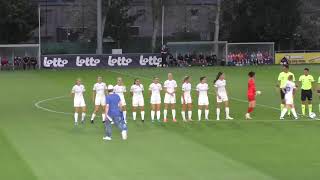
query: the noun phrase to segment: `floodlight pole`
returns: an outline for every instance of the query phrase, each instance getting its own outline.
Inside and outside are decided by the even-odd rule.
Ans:
[[[39,3],[38,8],[38,45],[39,43],[38,48],[38,69],[41,69],[41,7]]]
[[[162,47],[164,44],[164,21],[165,13],[164,15],[165,11],[165,7],[163,3],[162,5],[162,20],[161,29],[162,27],[161,33],[161,37]]]
[[[96,53],[99,54],[103,54],[103,50],[101,49],[103,49],[102,40],[102,12],[102,2],[101,0],[97,0],[97,48]]]

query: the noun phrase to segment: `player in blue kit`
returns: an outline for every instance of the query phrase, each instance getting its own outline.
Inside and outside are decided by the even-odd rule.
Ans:
[[[114,87],[111,85],[109,85],[107,89],[108,89],[109,94],[106,98],[106,105],[105,109],[106,117],[105,123],[106,135],[107,136],[103,137],[103,140],[112,140],[112,123],[113,121],[114,125],[120,129],[123,141],[127,139],[127,131],[128,129],[126,124],[124,120],[122,109],[122,105],[121,100],[119,95],[114,93],[113,91]]]

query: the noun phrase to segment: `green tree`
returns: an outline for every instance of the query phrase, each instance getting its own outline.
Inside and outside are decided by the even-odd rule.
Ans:
[[[29,0],[0,0],[0,8],[1,6],[0,15],[0,43],[18,43],[24,41],[29,40],[32,35],[32,31],[38,26],[37,8],[33,6]]]
[[[301,21],[300,8],[301,4],[301,0],[236,0],[224,0],[222,3],[222,22],[221,35],[225,40],[237,42],[256,41],[272,41],[279,42],[284,39],[291,40],[296,32],[296,30]]]
[[[134,14],[129,14],[129,11],[131,7],[130,5],[132,1],[133,0],[119,0],[115,1],[108,1],[110,2],[106,4],[106,13],[105,17],[106,21],[104,23],[104,37],[108,37],[109,36],[113,38],[117,43],[118,44],[118,48],[120,48],[122,43],[124,43],[129,39],[130,35],[130,28],[134,23],[134,22],[143,14],[138,12]]]

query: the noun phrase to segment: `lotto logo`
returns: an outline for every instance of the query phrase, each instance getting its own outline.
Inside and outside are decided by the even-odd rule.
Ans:
[[[44,57],[43,64],[44,67],[63,67],[67,64],[70,62],[66,59],[58,58],[48,59],[48,57]]]
[[[162,58],[158,58],[155,56],[149,56],[149,58],[144,58],[144,57],[142,54],[140,57],[140,65],[146,66],[144,65],[149,65],[153,66],[153,65],[157,66],[160,65],[161,61],[162,63]]]
[[[81,57],[79,56],[77,56],[76,61],[76,66],[80,67],[84,66],[89,67],[95,67],[101,62],[100,59],[95,59],[92,57],[88,57],[81,59]]]
[[[132,64],[132,59],[130,58],[122,57],[114,58],[111,56],[109,56],[108,61],[108,65],[111,66],[116,66],[114,65],[121,66],[128,66],[131,62]]]

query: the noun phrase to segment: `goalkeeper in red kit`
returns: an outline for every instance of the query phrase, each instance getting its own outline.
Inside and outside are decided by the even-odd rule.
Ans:
[[[252,72],[252,71],[248,73],[249,80],[248,81],[248,89],[247,94],[249,105],[248,110],[245,116],[246,119],[252,119],[251,117],[251,113],[252,113],[256,105],[256,95],[260,94],[261,93],[260,91],[256,91],[255,78],[255,72]]]

